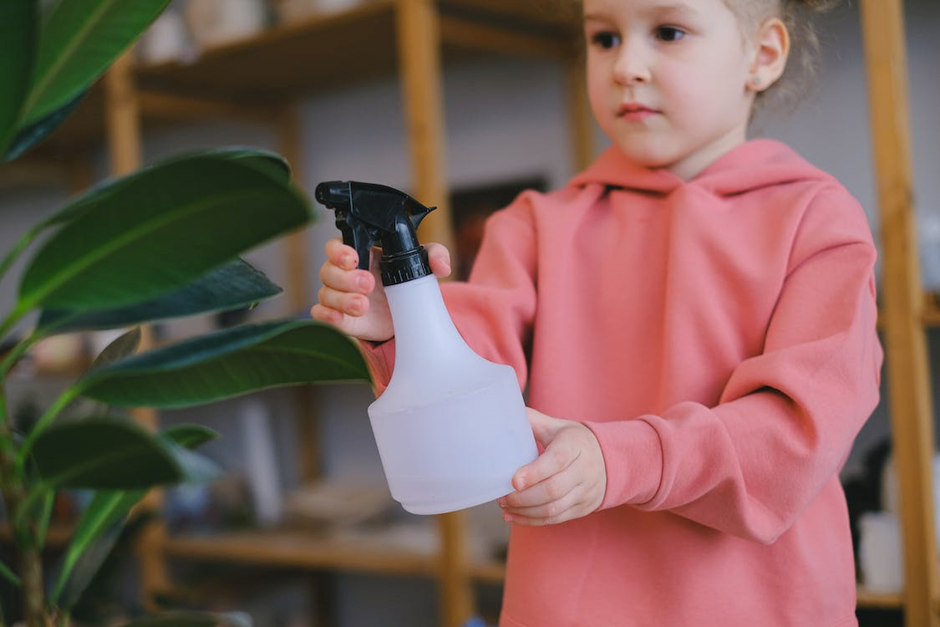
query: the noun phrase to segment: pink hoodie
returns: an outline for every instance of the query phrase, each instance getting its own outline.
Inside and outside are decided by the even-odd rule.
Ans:
[[[506,627],[621,627],[625,626],[822,627],[856,625],[854,568],[847,510],[838,475],[856,434],[877,403],[882,352],[876,335],[875,250],[863,210],[842,186],[776,141],[756,140],[737,147],[687,183],[669,173],[638,168],[613,147],[563,189],[550,194],[526,193],[491,219],[469,283],[444,285],[445,299],[458,328],[473,348],[489,359],[513,365],[523,386],[528,382],[528,405],[551,416],[584,422],[598,437],[607,467],[607,491],[600,510],[579,520],[542,528],[516,527],[512,530],[501,626]],[[391,373],[394,341],[366,351],[382,388]]]

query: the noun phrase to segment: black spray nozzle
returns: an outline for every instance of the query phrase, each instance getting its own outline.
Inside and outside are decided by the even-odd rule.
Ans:
[[[376,244],[382,248],[383,254],[381,262],[383,284],[388,285],[399,283],[430,274],[426,252],[417,240],[416,231],[421,220],[436,207],[426,207],[405,193],[384,185],[352,181],[329,181],[318,184],[314,193],[317,201],[336,212],[336,223],[343,235],[343,242],[355,248],[359,256],[359,268],[368,269],[371,247]]]

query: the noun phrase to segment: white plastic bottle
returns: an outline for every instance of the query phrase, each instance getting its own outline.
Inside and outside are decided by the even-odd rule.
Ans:
[[[382,242],[382,276],[395,330],[395,367],[389,386],[367,410],[392,496],[413,514],[438,514],[478,505],[512,492],[511,478],[518,469],[537,458],[537,449],[515,373],[511,367],[490,362],[472,351],[457,331],[444,304],[440,288],[428,265],[427,254],[413,235],[418,223],[430,210],[396,189],[366,183],[331,182],[318,185],[316,199],[337,211],[337,220],[348,243],[355,246],[366,259],[373,241]]]
[[[421,515],[460,510],[492,500],[512,492],[511,477],[519,468],[537,458],[537,449],[513,368],[489,362],[472,351],[457,332],[446,309],[435,276],[428,276],[386,288],[396,339],[394,372],[387,389],[369,408],[369,416],[392,496],[407,510]]]

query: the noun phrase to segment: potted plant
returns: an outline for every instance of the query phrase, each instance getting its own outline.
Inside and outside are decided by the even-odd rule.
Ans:
[[[279,294],[280,289],[239,257],[244,251],[310,223],[313,216],[307,198],[291,184],[288,164],[277,154],[239,147],[178,156],[92,188],[50,217],[36,223],[0,261],[0,280],[8,280],[14,261],[28,254],[13,308],[0,314],[0,491],[19,560],[0,564],[0,579],[21,590],[27,627],[68,625],[71,608],[108,553],[133,508],[153,486],[211,479],[218,472],[213,463],[193,450],[215,435],[200,425],[181,425],[154,434],[112,411],[63,419],[63,411],[79,398],[92,398],[112,408],[194,406],[270,387],[324,381],[369,379],[356,345],[332,328],[306,320],[280,320],[238,326],[138,354],[140,325],[157,320],[242,309]],[[0,157],[9,162],[40,141],[67,116],[86,90],[166,7],[170,0],[57,0],[4,0],[0,5]],[[55,334],[102,329],[131,329],[108,346],[28,428],[13,423],[4,386],[13,366],[41,340]],[[41,559],[55,493],[72,487],[94,491],[56,570],[44,575]],[[168,618],[149,618],[138,624],[209,625],[238,622],[236,617],[178,614]],[[11,621],[0,612],[0,627]],[[37,320],[24,330],[25,320]]]

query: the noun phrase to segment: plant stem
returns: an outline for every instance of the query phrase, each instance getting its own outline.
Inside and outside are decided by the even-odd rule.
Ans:
[[[36,237],[45,225],[45,221],[30,230],[14,245],[0,263],[0,280],[8,269]]]
[[[7,430],[6,426],[8,421],[8,412],[5,385],[5,380],[0,376],[0,456],[12,452],[12,438],[8,437],[12,429]],[[2,483],[0,483],[0,488],[2,488]]]
[[[20,342],[12,348],[0,364],[0,378],[5,378],[9,372],[23,355],[38,342],[46,336],[40,335],[34,333]]]
[[[6,335],[26,314],[30,310],[31,306],[24,306],[21,302],[9,315],[0,322],[0,340],[2,340]]]
[[[45,627],[46,623],[44,615],[45,604],[41,555],[39,549],[30,547],[23,550],[21,554],[24,608],[27,627]]]

